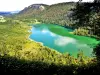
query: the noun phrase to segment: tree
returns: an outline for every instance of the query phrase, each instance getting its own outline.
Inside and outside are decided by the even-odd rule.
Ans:
[[[99,1],[98,0],[94,0],[94,2],[90,3],[85,3],[84,1],[84,3],[80,1],[78,2],[77,2],[75,10],[74,8],[73,11],[74,12],[73,15],[73,19],[76,20],[74,25],[78,28],[79,27],[85,27],[90,31],[88,32],[93,33],[90,35],[95,35],[99,37],[100,37],[100,33],[99,35],[100,31],[100,24],[99,26],[100,22],[100,19],[99,21],[100,17],[100,3],[98,3]]]

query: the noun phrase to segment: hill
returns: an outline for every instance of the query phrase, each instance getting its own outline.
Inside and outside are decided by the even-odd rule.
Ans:
[[[20,12],[18,11],[0,11],[0,15],[5,16],[13,16],[11,15],[16,14]]]
[[[25,8],[21,11],[19,13],[16,17],[22,19],[36,19],[41,22],[46,23],[58,24],[66,26],[71,25],[72,21],[71,23],[71,18],[69,21],[69,16],[72,12],[71,9],[74,8],[76,3],[72,2],[65,2],[67,3],[62,3],[50,5],[40,4],[34,4],[29,6]]]
[[[12,13],[10,12],[0,12],[0,15],[10,15]]]
[[[24,8],[23,10],[19,12],[17,16],[21,18],[29,18],[27,17],[31,18],[29,17],[33,16],[34,19],[34,16],[32,15],[37,15],[41,13],[39,12],[43,12],[41,11],[46,9],[45,8],[49,5],[41,4],[33,4],[29,6]]]

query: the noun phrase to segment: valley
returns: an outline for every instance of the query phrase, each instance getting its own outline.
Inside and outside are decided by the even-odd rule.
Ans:
[[[99,11],[100,7],[97,2],[95,6],[95,2],[91,3],[70,2],[66,2],[64,3],[60,3],[51,5],[41,4],[33,4],[29,6],[26,7],[22,10],[17,13],[10,15],[1,15],[0,24],[0,70],[3,75],[9,74],[12,75],[17,75],[22,73],[24,75],[67,75],[65,74],[74,75],[78,75],[91,74],[95,75],[95,74],[99,73],[100,65],[100,19],[100,13]],[[4,21],[1,20],[6,20]]]

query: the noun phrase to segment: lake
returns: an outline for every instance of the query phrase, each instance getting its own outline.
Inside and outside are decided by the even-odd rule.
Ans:
[[[38,42],[42,42],[44,46],[46,46],[50,48],[52,48],[56,50],[61,53],[68,53],[73,56],[76,57],[77,57],[77,55],[81,50],[85,56],[91,57],[93,54],[92,55],[93,49],[93,48],[98,42],[96,39],[84,36],[80,36],[72,34],[71,33],[73,30],[66,28],[63,27],[58,25],[48,24],[36,24],[38,25],[33,25],[31,30],[32,34],[30,35],[30,39],[34,40]]]

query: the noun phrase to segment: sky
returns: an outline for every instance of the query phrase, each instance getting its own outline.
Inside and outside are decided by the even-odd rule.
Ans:
[[[65,2],[73,1],[77,2],[79,0],[0,0],[0,11],[16,11],[21,10],[28,6],[32,4],[40,4],[40,3],[44,4],[48,4],[49,5],[58,3]],[[82,1],[89,2],[94,0],[84,0]]]

